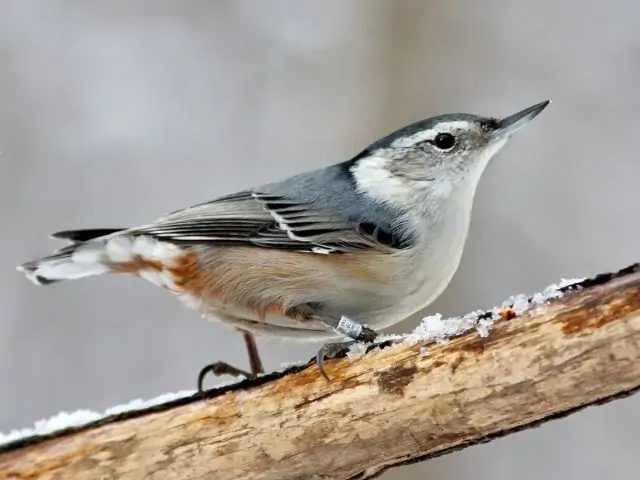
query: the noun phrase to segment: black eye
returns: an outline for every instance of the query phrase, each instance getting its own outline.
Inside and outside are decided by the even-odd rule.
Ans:
[[[438,133],[433,140],[433,144],[438,148],[442,150],[448,150],[452,148],[455,144],[455,137],[448,133]]]

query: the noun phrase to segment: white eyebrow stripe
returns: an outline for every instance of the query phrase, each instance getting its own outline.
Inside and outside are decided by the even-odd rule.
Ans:
[[[434,128],[420,131],[410,136],[397,139],[390,145],[393,147],[410,147],[420,142],[433,139],[438,133],[449,132],[453,130],[462,129],[467,130],[471,127],[470,122],[463,120],[459,120],[457,121],[441,122]]]

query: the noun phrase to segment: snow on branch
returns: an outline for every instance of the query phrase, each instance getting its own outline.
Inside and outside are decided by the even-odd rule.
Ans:
[[[388,337],[381,348],[353,349],[348,358],[327,361],[327,369],[333,380],[328,384],[313,364],[299,365],[255,379],[213,389],[203,397],[185,392],[114,408],[104,414],[84,411],[37,423],[34,429],[0,435],[0,478],[94,479],[98,478],[227,479],[369,479],[391,467],[421,461],[544,423],[594,405],[633,394],[640,388],[640,263],[617,272],[557,285],[531,297],[518,296],[491,310],[445,320],[438,316],[427,317],[412,334]]]

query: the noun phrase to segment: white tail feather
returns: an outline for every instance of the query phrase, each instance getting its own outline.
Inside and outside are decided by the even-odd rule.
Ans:
[[[23,267],[18,268],[24,271],[27,278],[35,284],[42,285],[58,281],[77,279],[89,276],[102,274],[107,272],[108,268],[104,265],[96,263],[77,263],[71,258],[57,260],[45,261],[34,269],[27,269]]]
[[[44,285],[65,280],[72,280],[111,272],[113,266],[131,261],[137,257],[164,262],[171,264],[175,258],[181,254],[181,249],[175,245],[157,240],[151,237],[145,236],[115,235],[68,246],[50,256],[26,263],[18,267],[18,271],[23,271],[28,279],[38,285]],[[155,272],[153,279],[148,278],[151,282],[166,285],[170,280],[162,276],[159,272]],[[145,273],[144,277],[150,276],[153,272]]]

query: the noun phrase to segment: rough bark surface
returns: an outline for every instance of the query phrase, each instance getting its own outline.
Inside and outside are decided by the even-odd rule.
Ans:
[[[373,478],[389,467],[428,459],[567,415],[583,408],[634,393],[640,386],[640,265],[634,265],[614,274],[604,274],[580,283],[580,287],[540,308],[535,308],[519,317],[497,321],[487,338],[471,332],[442,345],[401,343],[370,351],[364,358],[332,360],[326,364],[333,383],[326,383],[315,366],[299,367],[207,393],[206,398],[193,397],[139,411],[107,418],[87,426],[31,438],[0,447],[0,479],[97,479],[101,478],[196,479],[358,479]],[[428,356],[420,352],[427,345]]]

